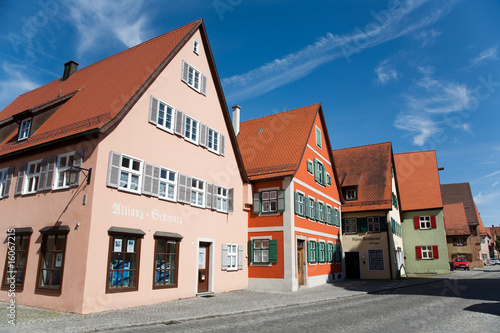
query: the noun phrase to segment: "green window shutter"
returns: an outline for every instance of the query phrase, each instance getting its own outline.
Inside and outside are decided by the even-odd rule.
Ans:
[[[284,190],[281,190],[277,191],[277,210],[278,212],[282,212],[285,211],[285,192]]]
[[[269,262],[272,263],[276,263],[278,258],[277,249],[277,240],[269,240]]]
[[[320,221],[320,211],[319,207],[320,203],[316,201],[315,202],[315,219],[318,221]]]
[[[253,241],[253,240],[249,240],[251,241],[248,241],[248,253],[249,263],[253,263],[254,246]]]
[[[346,221],[344,218],[342,225],[342,229],[341,227],[342,231],[342,234],[345,234],[345,229]]]
[[[323,242],[318,243],[321,245],[319,246],[320,252],[319,250],[320,254],[319,260],[323,263],[326,262],[327,258],[326,257],[327,250],[326,252],[326,244]]]
[[[316,142],[317,146],[321,148],[322,146],[321,134],[321,130],[320,129],[316,127]]]
[[[358,218],[357,221],[357,225],[358,233],[364,233],[368,232],[367,222],[367,218]]]
[[[316,255],[315,254],[316,258],[315,262],[319,262],[320,260],[320,244],[321,243],[317,242],[316,243],[315,249]]]
[[[380,224],[380,228],[381,232],[386,232],[387,230],[387,220],[385,216],[383,216],[379,218]]]
[[[326,171],[324,165],[322,168],[322,185],[325,186],[326,186]]]
[[[341,247],[340,245],[336,245],[335,248],[335,256],[334,260],[337,262],[341,262],[342,260],[342,254]]]
[[[299,203],[300,197],[299,199],[300,194],[297,192],[295,192],[295,210],[294,208],[295,214],[301,215],[299,213]]]
[[[336,246],[333,245],[335,244],[331,244],[331,260],[332,258],[331,262],[337,261],[336,260]]]
[[[327,181],[327,185],[331,185],[331,177],[329,173],[326,173]]]
[[[308,259],[307,257],[308,262],[314,262],[312,254],[312,243],[314,243],[314,241],[309,241],[307,242],[308,246]]]
[[[315,220],[316,220],[316,202],[312,199],[310,199],[310,219]]]
[[[314,173],[315,181],[318,182],[319,182],[320,177],[319,174],[320,170],[319,169],[319,163],[317,159],[315,159],[314,162]]]
[[[312,161],[308,160],[307,163],[307,171],[312,174],[313,172],[314,174],[313,165]]]
[[[260,193],[256,192],[257,193],[253,193],[253,213],[258,214],[260,213],[260,208],[261,210],[260,203]]]

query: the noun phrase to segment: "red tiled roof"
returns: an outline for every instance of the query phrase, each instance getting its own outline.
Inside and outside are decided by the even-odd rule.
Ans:
[[[455,203],[451,204],[445,204],[443,208],[444,212],[446,235],[452,236],[461,235],[470,235],[470,230],[467,221],[467,219],[463,203]]]
[[[338,180],[341,187],[346,186],[351,186],[358,182],[357,201],[346,201],[342,206],[343,212],[358,211],[365,211],[381,209],[391,209],[392,203],[392,177],[391,173],[392,157],[392,148],[390,142],[376,144],[335,150],[333,150],[334,163],[337,169]]]
[[[478,217],[475,205],[471,191],[469,183],[457,183],[453,184],[441,184],[441,191],[443,204],[459,203],[463,203],[468,223],[474,225],[478,225]]]
[[[435,151],[422,151],[420,152],[415,152],[394,154],[395,166],[399,190],[401,205],[401,209],[404,211],[421,210],[439,208],[443,207],[437,163]]]
[[[320,108],[320,104],[312,105],[252,120],[247,121],[240,123],[240,132],[237,138],[243,160],[249,180],[254,180],[274,178],[286,176],[294,174],[299,164],[304,151],[316,117]]]
[[[93,129],[101,128],[111,121],[124,109],[129,107],[128,103],[135,103],[132,97],[138,93],[142,93],[140,89],[170,55],[177,52],[177,46],[191,34],[201,25],[203,21],[199,20],[157,37],[86,67],[78,70],[65,81],[59,79],[19,96],[0,113],[0,123],[20,113],[37,107],[67,94],[77,92],[71,97],[25,141],[17,145],[17,129],[0,144],[0,156],[45,142],[62,138]]]
[[[493,242],[495,241],[497,236],[500,236],[500,227],[489,227],[485,229],[487,229],[491,237]]]
[[[478,231],[480,236],[486,236],[487,234],[486,230],[484,226],[480,215],[476,205],[475,204],[475,208],[477,213],[478,223],[479,221]]]

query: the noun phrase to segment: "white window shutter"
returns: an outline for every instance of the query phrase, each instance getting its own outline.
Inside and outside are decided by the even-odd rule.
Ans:
[[[23,189],[24,177],[26,172],[27,164],[22,164],[24,165],[21,165],[18,173],[15,191],[15,195],[21,195],[23,191]]]
[[[214,184],[213,187],[213,191],[212,206],[213,210],[217,210],[217,199],[216,195],[218,192],[218,188],[220,187]]]
[[[5,186],[2,194],[1,192],[0,194],[3,197],[7,197],[9,196],[10,188],[14,171],[14,167],[9,167],[7,171],[7,176]]]
[[[75,154],[73,166],[80,167],[82,166],[83,158],[84,151],[77,151]],[[79,170],[74,170],[74,172],[77,172],[77,175],[73,184],[70,184],[70,186],[78,186],[80,183],[80,177],[81,171]]]
[[[191,193],[192,181],[192,177],[186,176],[186,193],[185,202],[189,204],[191,203]]]
[[[223,270],[227,270],[228,266],[227,264],[228,260],[228,245],[226,244],[222,244],[221,258],[221,262],[222,266],[221,269]]]
[[[201,77],[201,81],[200,92],[204,95],[206,96],[207,77],[202,74]]]
[[[152,182],[151,195],[157,197],[159,196],[159,190],[160,172],[160,167],[156,166],[153,167]]]
[[[227,209],[228,213],[234,211],[234,188],[232,188],[228,190],[228,196]]]
[[[143,173],[143,174],[142,194],[151,195],[152,193],[153,175],[153,171],[154,165],[147,163],[144,164]]]
[[[179,174],[178,177],[178,192],[177,201],[182,203],[186,203],[186,182],[187,176],[182,174]]]
[[[48,161],[47,159],[43,159],[41,162],[40,172],[39,181],[36,191],[42,191],[45,189],[47,172],[48,165]]]
[[[178,110],[176,110],[175,129],[174,128],[175,134],[182,136],[183,138],[185,134],[185,115],[182,111]]]
[[[244,255],[243,251],[243,247],[242,245],[238,245],[238,270],[242,270],[243,268]]]
[[[281,212],[285,210],[285,199],[284,195],[285,195],[283,190],[280,190],[279,192],[278,190],[277,208],[278,211]]]
[[[253,213],[258,214],[260,213],[260,194],[259,192],[255,192],[254,194],[253,192]]]
[[[41,165],[40,176],[40,180],[37,191],[40,191],[52,189],[54,173],[56,158],[49,158],[51,159],[46,159],[42,160]]]
[[[182,67],[181,80],[187,83],[188,79],[189,64],[184,61],[182,61]]]
[[[200,146],[205,147],[207,147],[208,136],[208,132],[206,124],[200,123],[200,136],[199,140]]]
[[[156,97],[151,96],[150,104],[149,117],[149,122],[155,124],[155,125],[157,124],[158,114],[158,99],[154,98]]]
[[[220,135],[220,144],[219,151],[220,155],[225,155],[225,136],[221,134]]]
[[[208,208],[212,209],[214,208],[212,205],[213,189],[214,185],[210,183],[207,183],[206,186],[206,203],[205,207]]]
[[[107,186],[115,188],[119,187],[120,170],[121,160],[121,154],[111,151],[110,152],[109,162],[108,169]]]

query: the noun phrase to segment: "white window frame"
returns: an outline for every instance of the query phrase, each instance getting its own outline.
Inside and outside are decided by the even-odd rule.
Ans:
[[[42,160],[36,160],[38,161],[33,161],[28,163],[26,170],[25,181],[24,187],[23,194],[29,194],[36,193],[40,185],[41,167]],[[35,172],[30,172],[31,170],[31,166],[33,165],[37,165],[38,163],[38,169],[37,173],[35,168]],[[36,179],[36,184],[34,183],[30,184],[30,179]]]
[[[318,126],[314,127],[317,129],[315,130],[316,136],[316,146],[321,149],[322,149],[322,143],[321,130]]]
[[[209,127],[207,127],[208,134],[207,143],[207,149],[217,154],[219,153],[220,149],[220,133],[217,131]]]
[[[70,175],[69,171],[73,165],[75,160],[76,154],[76,152],[72,152],[70,153],[62,154],[57,156],[56,175],[54,189],[63,189],[68,188],[72,186],[72,184],[67,184],[69,180],[68,178]],[[61,160],[66,157],[66,164],[65,166],[61,166]],[[68,160],[69,161],[71,156],[73,156],[73,160],[71,164],[68,164]],[[59,186],[59,183],[61,179],[62,176],[63,185]]]
[[[191,191],[190,204],[193,206],[203,208],[205,207],[205,190],[206,182],[203,180],[196,178],[192,177],[190,187],[191,185]],[[201,205],[199,202],[200,197],[202,200]],[[194,200],[195,198],[195,202],[193,202],[193,195],[195,195]],[[200,187],[201,184],[201,189]]]
[[[433,256],[433,246],[431,245],[422,245],[421,248],[421,256],[423,260],[430,260],[434,259]]]
[[[175,121],[174,116],[175,118],[176,109],[172,106],[158,99],[157,120],[156,118],[157,123],[157,127],[168,132],[173,134],[175,123]],[[171,110],[170,118],[171,118],[170,124],[170,128],[166,126],[167,114],[169,109]],[[163,112],[164,114],[163,121],[161,124],[160,119],[160,114],[161,110],[159,109],[163,106],[164,108]]]
[[[308,243],[306,244],[314,244],[314,248],[313,250],[313,246],[307,246],[307,252],[308,260],[309,265],[314,265],[318,264],[317,251],[317,249],[316,248],[319,242],[318,240],[312,238],[307,240]],[[315,258],[313,259],[311,258],[310,260],[309,256],[310,254]]]
[[[188,141],[194,144],[198,145],[199,139],[199,128],[200,122],[194,118],[191,117],[186,114],[185,121],[184,138]],[[194,140],[193,137],[193,125],[194,121],[196,124],[195,128]],[[189,121],[189,125],[190,129],[188,134],[188,119]]]
[[[317,203],[317,213],[318,219],[316,220],[320,223],[326,223],[325,216],[326,212],[325,205],[323,202],[318,200]]]
[[[199,92],[201,88],[201,85],[202,73],[193,66],[192,65],[188,63],[188,67],[187,82],[188,86]],[[197,86],[196,84],[197,81]]]
[[[162,167],[160,167],[159,182],[158,194],[158,198],[164,200],[169,201],[176,202],[177,198],[177,184],[178,172]],[[173,196],[172,198],[168,197],[168,190],[169,188],[173,188]],[[163,185],[165,188],[165,195],[162,195],[161,188]],[[173,173],[174,178],[172,181],[170,177]],[[165,173],[165,177],[162,176],[162,173]]]
[[[314,197],[310,196],[308,196],[309,200],[309,206],[305,208],[308,209],[309,215],[309,216],[313,216],[313,218],[309,217],[309,220],[315,222],[316,220],[316,201]],[[314,209],[314,214],[311,214],[311,210]],[[304,216],[307,216],[307,212],[306,215]]]
[[[314,162],[311,160],[307,160],[307,166],[308,172],[310,175],[314,175]]]
[[[385,262],[384,253],[383,249],[370,249],[367,251],[368,259],[368,267],[370,271],[381,271],[385,270]],[[381,268],[372,268],[371,259],[371,252],[374,252],[381,253]]]
[[[348,218],[345,218],[345,234],[357,234],[357,219],[352,217]],[[354,228],[354,232],[350,230],[353,226]],[[348,230],[349,228],[349,232]]]
[[[261,213],[277,213],[278,211],[278,190],[264,190],[266,191],[261,191],[260,196],[261,194]],[[266,210],[264,209],[265,203],[269,203]],[[273,203],[275,204],[275,208],[273,210],[272,207]],[[267,198],[264,197],[267,195]],[[275,195],[274,197],[271,195]]]
[[[142,160],[128,155],[122,154],[120,164],[120,172],[118,182],[118,189],[123,191],[140,194],[141,193],[142,179],[144,161]],[[135,190],[130,188],[131,182],[133,176],[137,176],[137,189]],[[125,188],[122,184],[122,174],[127,174],[127,185]],[[134,161],[139,163],[139,171],[129,167],[131,163],[132,163],[132,167]],[[124,159],[129,159],[130,162],[128,167],[123,166]]]
[[[217,211],[227,213],[228,211],[228,195],[229,191],[226,187],[217,186],[217,193],[214,192],[213,195],[215,196],[216,208]]]
[[[298,195],[298,197],[302,199],[300,204],[298,206],[299,210],[298,208],[299,211],[301,206],[302,210],[302,211],[297,212],[296,215],[301,218],[305,218],[307,216],[306,213],[306,206],[305,193],[302,192],[297,190],[296,192]],[[297,205],[296,201],[294,204]]]
[[[238,270],[238,245],[236,244],[227,244],[227,271],[233,271]]]
[[[324,241],[318,241],[317,244],[319,244],[319,250],[318,248],[319,258],[317,258],[317,262],[320,264],[326,264],[327,248],[326,242]]]
[[[346,189],[345,196],[345,200],[356,200],[356,190],[354,189]]]
[[[419,216],[420,229],[431,229],[431,220],[430,216]]]
[[[271,265],[270,261],[269,263],[270,249],[269,243],[271,239],[272,238],[263,237],[259,237],[257,238],[252,238],[253,244],[253,253],[252,255],[254,264],[259,264]],[[259,261],[256,260],[257,256],[255,255],[256,251],[260,251],[260,256]],[[267,261],[263,260],[264,256],[262,255],[267,252]],[[260,242],[261,246],[257,248],[256,246],[256,242]],[[267,247],[262,246],[264,241],[267,241]]]
[[[2,198],[4,197],[3,195],[4,189],[7,183],[7,180],[9,168],[3,168],[5,169],[0,169],[0,198]],[[10,193],[7,193],[6,198],[8,195]]]
[[[27,139],[29,136],[31,127],[32,119],[33,118],[29,118],[22,120],[22,121],[19,127],[18,140],[19,141]]]
[[[196,40],[194,40],[193,43],[193,52],[198,55],[199,55],[199,42]]]
[[[464,238],[462,237],[457,237],[456,240],[456,246],[464,246]]]
[[[380,233],[381,231],[380,221],[380,217],[376,216],[370,216],[372,217],[367,217],[367,225],[368,233]],[[370,230],[370,227],[372,227],[372,230]]]
[[[327,259],[326,257],[328,263],[330,263],[334,261],[334,260],[333,256],[335,251],[334,250],[335,244],[333,244],[333,242],[328,241],[326,244],[325,252],[326,251],[328,255]],[[331,250],[330,252],[329,248],[331,244]]]

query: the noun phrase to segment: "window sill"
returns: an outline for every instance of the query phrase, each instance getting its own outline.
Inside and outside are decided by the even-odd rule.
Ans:
[[[112,293],[129,292],[138,291],[138,288],[136,287],[119,287],[109,288],[109,286],[106,290],[106,293]]]
[[[170,289],[179,287],[176,285],[178,284],[168,284],[164,285],[153,285],[153,290],[164,289]]]
[[[184,139],[188,142],[197,146],[199,146],[199,145],[198,141],[193,140],[189,138],[184,135]]]
[[[161,127],[163,126],[156,125],[157,128],[166,132],[171,133],[169,134],[174,134],[173,127],[173,125],[171,129],[170,129],[166,127]]]
[[[120,188],[119,186],[118,190],[124,192],[130,193],[138,195],[141,195],[141,191],[137,191],[124,188]]]
[[[173,203],[177,202],[176,198],[172,199],[164,197],[157,196],[159,197],[157,198],[164,201],[175,202]]]
[[[61,294],[61,290],[59,289],[51,289],[38,287],[35,289],[35,293],[38,294],[52,296],[60,296]]]

